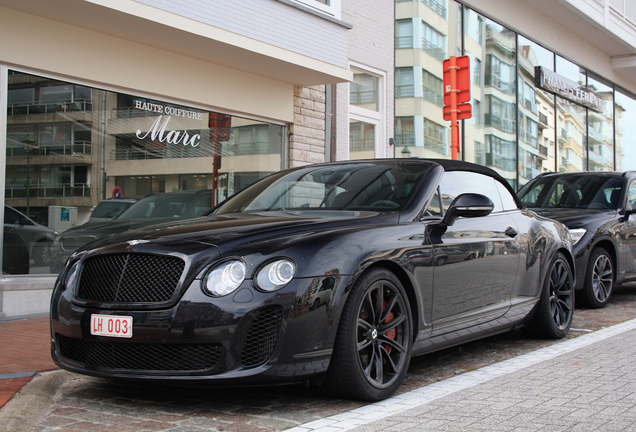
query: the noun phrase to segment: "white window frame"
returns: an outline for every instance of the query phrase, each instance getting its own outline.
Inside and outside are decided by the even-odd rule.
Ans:
[[[339,20],[341,19],[341,0],[329,0],[327,5],[314,0],[291,0],[291,1],[321,12],[331,16]]]
[[[388,144],[386,136],[386,72],[364,65],[350,61],[349,68],[354,73],[364,73],[378,78],[378,111],[369,110],[354,105],[348,104],[348,114],[347,129],[352,120],[359,121],[375,125],[375,158],[385,158],[387,154],[387,150]],[[349,146],[347,146],[347,159],[350,159],[349,150]],[[349,130],[346,135],[349,136]],[[348,101],[350,96],[347,95]]]

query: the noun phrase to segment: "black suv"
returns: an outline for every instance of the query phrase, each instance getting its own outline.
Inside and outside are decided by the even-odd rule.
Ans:
[[[121,214],[113,219],[100,221],[91,221],[79,226],[73,227],[60,234],[53,243],[49,251],[51,272],[57,273],[68,258],[76,249],[101,238],[133,229],[151,225],[198,217],[210,211],[212,202],[212,192],[209,190],[169,192],[149,195],[136,202]]]
[[[636,216],[631,215],[636,212],[636,171],[618,172],[544,173],[535,178],[518,191],[518,195],[523,204],[543,216],[560,221],[568,227],[572,235],[576,260],[576,288],[578,292],[578,304],[592,308],[600,308],[605,306],[610,296],[614,285],[636,280]]]

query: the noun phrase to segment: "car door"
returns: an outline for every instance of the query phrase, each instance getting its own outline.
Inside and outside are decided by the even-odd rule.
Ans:
[[[504,207],[494,178],[479,173],[460,171],[452,171],[444,173],[439,189],[445,210],[457,196],[464,193],[479,193],[489,197],[495,205],[493,212],[489,216],[473,218],[458,218],[433,244],[433,284],[432,337],[488,322],[505,314],[510,306],[510,296],[515,283],[519,259],[517,239],[518,235],[515,223]]]

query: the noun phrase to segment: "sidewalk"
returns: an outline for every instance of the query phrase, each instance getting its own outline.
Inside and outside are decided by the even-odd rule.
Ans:
[[[48,316],[34,318],[0,321],[0,409],[4,406],[16,392],[20,390],[38,372],[50,370],[58,368],[51,359],[50,352],[50,342],[49,319]]]
[[[636,431],[636,318],[629,321],[461,375],[369,405],[293,428],[286,432],[334,432],[353,431],[357,432],[494,431],[518,432],[543,431]]]

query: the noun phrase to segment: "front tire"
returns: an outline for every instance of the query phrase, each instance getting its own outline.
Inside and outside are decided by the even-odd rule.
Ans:
[[[594,309],[605,307],[609,300],[614,284],[614,268],[612,259],[609,254],[605,249],[599,247],[592,250],[587,266],[585,277],[584,286],[581,292],[581,301],[583,306]]]
[[[573,274],[569,263],[563,254],[559,251],[553,259],[544,283],[543,289],[533,317],[526,327],[527,331],[533,336],[550,339],[560,339],[566,336],[572,323],[574,308],[574,297]]]
[[[387,269],[377,268],[365,272],[355,284],[345,304],[337,335],[329,368],[323,384],[324,389],[337,396],[369,401],[379,401],[391,396],[401,384],[407,371],[411,355],[413,336],[413,321],[407,295],[398,278]]]

